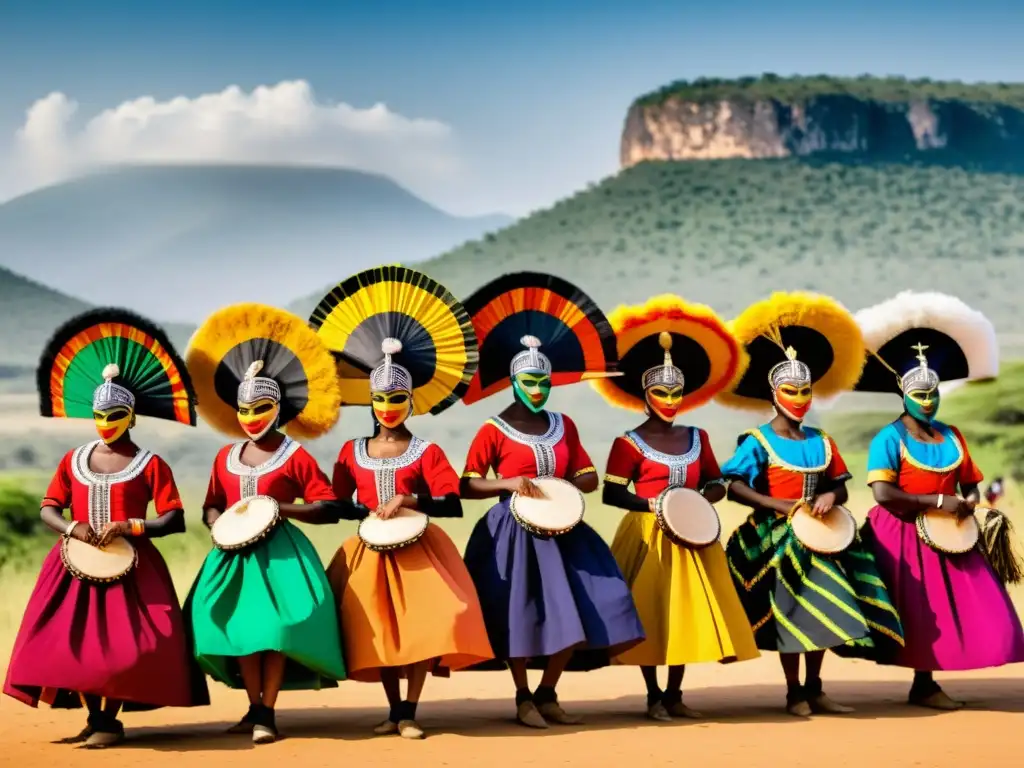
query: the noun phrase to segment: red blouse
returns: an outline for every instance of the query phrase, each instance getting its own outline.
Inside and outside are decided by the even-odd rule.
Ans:
[[[101,442],[95,441],[68,452],[62,459],[42,501],[42,507],[70,508],[72,520],[88,524],[98,532],[110,521],[123,522],[133,518],[146,519],[149,502],[153,501],[157,516],[183,507],[170,467],[159,456],[141,448],[127,467],[117,473],[107,474],[94,473],[88,464],[94,450]]]
[[[709,483],[722,482],[722,474],[705,430],[689,426],[692,444],[686,453],[677,455],[666,454],[652,448],[634,431],[614,440],[606,468],[605,482],[622,485],[633,484],[636,495],[644,499],[654,498],[670,485],[699,490]]]
[[[575,425],[570,418],[558,413],[548,412],[549,428],[543,435],[529,435],[514,428],[499,417],[491,418],[478,432],[470,447],[463,477],[482,478],[492,469],[498,478],[528,477],[555,477],[570,480],[590,472],[596,472],[592,462],[582,445]]]
[[[242,499],[260,495],[270,496],[280,503],[293,503],[297,498],[309,503],[334,500],[334,496],[328,479],[311,455],[298,443],[286,437],[275,453],[260,466],[252,467],[242,464],[240,457],[246,442],[235,443],[222,448],[215,459],[203,509],[226,510]]]
[[[372,510],[396,496],[426,494],[437,498],[458,493],[459,479],[442,450],[435,444],[413,437],[404,453],[397,457],[377,458],[369,456],[366,448],[368,441],[364,438],[346,442],[342,447],[333,471],[333,490],[337,499],[350,499],[356,493],[356,501]]]

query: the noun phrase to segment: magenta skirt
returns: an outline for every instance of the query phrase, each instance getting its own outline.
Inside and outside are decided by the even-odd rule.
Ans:
[[[1007,591],[979,549],[955,556],[938,553],[921,541],[914,523],[902,521],[883,507],[877,506],[870,511],[862,533],[865,543],[873,549],[878,569],[900,616],[904,631],[905,646],[900,648],[894,644],[884,650],[879,662],[925,671],[980,669],[1024,661],[1024,629]]]
[[[196,706],[210,703],[205,679],[194,659],[171,576],[158,550],[147,539],[133,540],[138,552],[138,564],[125,578],[111,584],[97,585],[74,578],[64,567],[60,555],[60,540],[49,552],[27,606],[8,668],[3,692],[34,708],[41,701],[56,707],[81,707],[80,693],[124,701],[126,710],[150,709],[165,706]]]

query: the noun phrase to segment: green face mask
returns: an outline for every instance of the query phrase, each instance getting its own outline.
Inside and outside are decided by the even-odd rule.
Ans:
[[[549,375],[534,373],[520,373],[512,378],[512,387],[517,397],[532,413],[538,413],[542,411],[550,395],[551,387],[551,379]]]
[[[938,388],[927,391],[914,391],[904,395],[904,404],[907,411],[914,419],[926,423],[931,423],[936,417],[940,403],[940,394]]]

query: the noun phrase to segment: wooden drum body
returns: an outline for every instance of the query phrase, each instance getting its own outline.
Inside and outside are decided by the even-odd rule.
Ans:
[[[716,510],[698,491],[680,487],[669,487],[657,497],[654,505],[657,522],[666,536],[675,544],[693,549],[700,549],[711,545],[719,541],[721,536],[721,522]]]
[[[127,575],[137,563],[137,551],[131,543],[123,538],[116,538],[102,549],[70,537],[64,537],[61,546],[61,559],[68,572],[78,579],[99,584],[115,582]]]
[[[222,513],[211,528],[211,539],[217,548],[227,551],[236,551],[254,545],[269,535],[280,521],[279,502],[268,496],[257,496],[241,500]]]
[[[978,544],[980,537],[980,527],[974,514],[959,521],[954,515],[942,510],[935,509],[921,513],[916,520],[918,534],[922,541],[934,550],[943,554],[962,554],[973,550]]]
[[[534,535],[548,537],[567,533],[582,521],[585,510],[585,503],[583,495],[576,486],[566,480],[550,477],[543,477],[530,480],[540,489],[546,498],[538,499],[524,497],[518,493],[513,493],[510,502],[510,511],[516,521],[526,530]]]
[[[821,517],[813,515],[808,504],[802,504],[791,515],[789,521],[794,534],[804,547],[815,553],[828,556],[840,554],[848,549],[856,539],[857,523],[851,512],[841,505],[835,505]]]
[[[411,545],[420,539],[425,533],[429,524],[429,516],[417,510],[401,508],[394,517],[384,520],[372,515],[362,520],[358,528],[358,534],[363,543],[371,550],[377,552],[385,552],[399,549]]]

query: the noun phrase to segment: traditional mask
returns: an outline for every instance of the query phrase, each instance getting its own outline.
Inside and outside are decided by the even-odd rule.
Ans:
[[[904,406],[909,414],[916,420],[925,423],[931,423],[936,417],[940,402],[940,393],[938,387],[930,390],[918,390],[904,394]]]
[[[812,390],[809,384],[799,385],[788,383],[783,383],[774,390],[773,397],[775,407],[787,417],[797,422],[802,422],[810,409],[812,398]]]
[[[135,423],[134,412],[130,409],[123,406],[117,406],[104,410],[95,410],[93,414],[95,426],[100,437],[108,445],[118,441]]]
[[[258,441],[275,427],[280,413],[280,404],[272,398],[260,398],[251,403],[238,403],[237,418],[242,428],[251,440]]]
[[[539,413],[543,411],[550,394],[552,385],[550,375],[536,372],[521,372],[512,377],[512,388],[519,400],[533,413]]]
[[[412,411],[412,398],[409,392],[401,390],[396,390],[388,392],[375,391],[371,393],[371,403],[375,417],[382,426],[389,429],[394,429],[398,427],[408,419]]]
[[[684,389],[682,385],[666,385],[661,384],[652,386],[645,390],[645,396],[649,411],[662,420],[668,423],[673,422],[681,408],[683,399]]]

